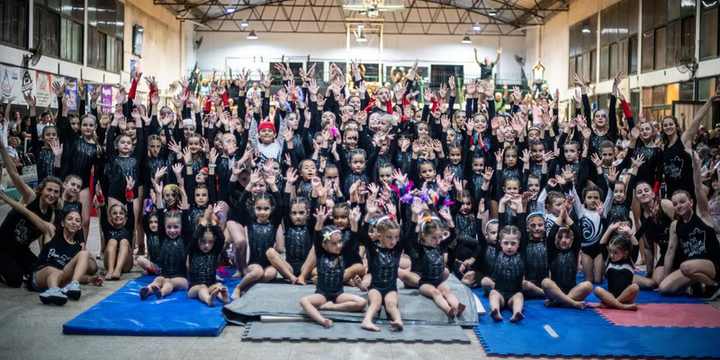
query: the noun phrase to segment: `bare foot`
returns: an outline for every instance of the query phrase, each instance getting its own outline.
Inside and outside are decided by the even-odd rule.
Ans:
[[[496,322],[500,322],[503,321],[503,318],[501,314],[500,313],[499,309],[492,309],[490,315],[492,319]]]
[[[141,287],[139,290],[140,299],[142,300],[146,300],[149,296],[150,292],[150,288],[146,286],[145,287]]]
[[[445,312],[447,316],[449,321],[453,321],[455,318],[455,310],[451,308],[450,308]]]
[[[396,320],[391,320],[390,322],[390,326],[397,331],[402,331],[404,328],[402,320],[394,321]]]
[[[572,305],[573,308],[580,310],[584,310],[586,307],[586,303],[583,301],[574,301]]]
[[[361,322],[361,328],[367,330],[377,332],[381,331],[378,327],[373,324],[372,321],[366,321],[368,320]]]
[[[622,304],[625,305],[621,308],[624,310],[632,311],[636,311],[638,310],[637,305],[633,303],[634,304]]]
[[[513,323],[518,322],[524,319],[525,318],[523,314],[524,313],[519,312],[514,314],[513,315],[509,321]]]
[[[113,279],[112,273],[108,272],[105,276],[104,279],[108,281],[112,281]]]
[[[293,284],[300,285],[307,285],[304,278],[303,277],[299,277],[295,280],[297,281]]]
[[[242,272],[240,271],[236,271],[232,276],[233,279],[241,278],[242,276]]]
[[[334,303],[330,301],[327,302],[318,307],[318,310],[327,310],[333,307]]]
[[[329,319],[325,319],[323,325],[324,327],[329,329],[330,328],[333,326],[333,321]]]
[[[242,296],[241,291],[237,285],[233,292],[232,297],[232,299],[238,299]]]
[[[317,285],[317,276],[315,277],[313,277],[313,285]]]
[[[224,280],[223,278],[218,275],[216,275],[216,281],[223,282]]]
[[[121,269],[117,269],[113,272],[112,277],[112,279],[115,280],[120,280],[121,276]]]
[[[366,286],[358,274],[354,279],[350,280],[350,284],[357,287],[364,292],[366,292],[368,291],[368,287]]]
[[[225,305],[230,304],[230,298],[228,288],[223,286],[220,290],[220,294],[219,296]]]
[[[209,301],[207,305],[210,307],[214,307],[215,305],[215,301],[220,291],[220,289],[216,287],[210,291],[210,297]]]
[[[608,307],[602,302],[601,302],[595,306],[595,307],[599,309],[604,309]]]
[[[160,288],[156,286],[151,286],[151,288],[154,294],[159,301],[161,298],[162,300],[163,296],[162,292]]]
[[[456,317],[460,318],[462,314],[466,308],[466,307],[463,303],[459,302],[456,311]]]

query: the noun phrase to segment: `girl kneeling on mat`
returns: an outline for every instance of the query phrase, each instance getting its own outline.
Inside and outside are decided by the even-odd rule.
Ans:
[[[151,291],[159,300],[175,291],[185,290],[189,287],[186,277],[187,241],[182,238],[182,228],[189,228],[188,217],[185,213],[189,206],[186,195],[182,186],[180,186],[182,199],[179,211],[165,211],[165,202],[159,199],[157,204],[159,237],[161,244],[159,257],[157,258],[160,274],[150,285],[140,288],[139,292],[141,300],[147,299]],[[153,180],[156,193],[161,193],[162,183],[158,184]]]
[[[314,242],[314,249],[317,261],[317,272],[316,293],[300,299],[300,304],[309,317],[327,328],[332,327],[332,320],[324,318],[318,310],[350,311],[362,311],[366,305],[366,300],[356,295],[344,293],[343,285],[344,263],[342,254],[343,242],[340,230],[333,226],[322,227],[329,215],[328,211],[324,206],[320,206],[314,215],[316,219]],[[353,225],[357,231],[357,222],[352,222]]]
[[[221,211],[222,207],[216,205],[214,208],[208,207],[205,212],[197,227],[190,243],[188,252],[189,256],[189,273],[190,283],[188,293],[188,298],[197,298],[202,302],[211,307],[215,306],[215,300],[219,297],[224,304],[230,304],[230,298],[228,288],[219,283],[216,283],[216,273],[218,256],[221,254],[224,244],[225,238],[222,230],[218,223],[217,213]]]

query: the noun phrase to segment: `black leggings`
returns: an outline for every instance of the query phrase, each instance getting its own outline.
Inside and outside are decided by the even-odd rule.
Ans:
[[[18,288],[22,286],[24,276],[30,274],[32,271],[34,266],[38,260],[37,256],[28,248],[26,248],[21,250],[13,249],[0,248],[0,275],[8,286],[14,288]]]

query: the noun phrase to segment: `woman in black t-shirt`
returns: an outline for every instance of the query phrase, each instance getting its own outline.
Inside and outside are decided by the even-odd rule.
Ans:
[[[21,202],[16,202],[3,193],[0,198],[12,207],[0,226],[0,244],[0,280],[9,286],[17,288],[23,284],[23,277],[31,272],[37,260],[36,256],[29,248],[32,243],[43,235],[48,234],[53,235],[56,228],[52,225],[54,210],[62,209],[61,190],[62,182],[54,176],[49,176],[42,180],[34,190],[25,184],[11,160],[4,145],[0,140],[0,153],[9,175],[22,197]]]
[[[66,213],[61,225],[52,239],[44,245],[32,276],[32,287],[39,291],[45,290],[40,296],[40,300],[45,304],[64,305],[68,299],[77,300],[81,297],[81,283],[92,283],[97,286],[102,286],[103,278],[98,275],[91,276],[87,274],[90,269],[92,257],[85,248],[81,237],[76,240],[76,235],[82,228],[82,220],[80,212],[73,210]]]

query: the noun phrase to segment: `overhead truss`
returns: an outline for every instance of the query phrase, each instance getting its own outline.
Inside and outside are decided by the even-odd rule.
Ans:
[[[342,9],[342,0],[153,0],[155,5],[163,5],[172,11],[178,19],[194,24],[197,32],[243,32],[253,30],[257,32],[345,34],[347,18],[364,18],[364,13]],[[384,22],[384,33],[388,35],[460,35],[468,33],[475,35],[486,35],[523,36],[522,28],[543,24],[554,13],[568,10],[569,0],[509,0],[503,1],[481,0],[405,0],[405,10],[382,12],[379,19]],[[476,32],[470,28],[475,24],[482,30]],[[250,22],[252,26],[242,27],[244,21]]]

